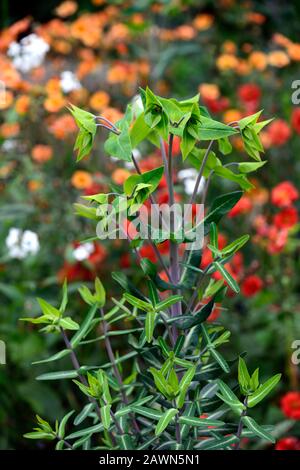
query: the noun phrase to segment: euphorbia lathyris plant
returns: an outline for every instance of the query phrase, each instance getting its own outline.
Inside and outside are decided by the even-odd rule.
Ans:
[[[111,217],[107,210],[108,203],[130,223],[145,204],[155,205],[157,189],[162,178],[166,179],[168,190],[168,205],[172,206],[176,199],[176,171],[180,162],[172,156],[174,137],[180,138],[182,162],[197,169],[198,174],[188,208],[191,213],[198,198],[200,183],[205,183],[201,193],[201,203],[206,203],[211,178],[220,177],[238,185],[238,190],[216,196],[205,211],[204,217],[188,230],[191,236],[200,227],[205,238],[204,242],[211,252],[213,261],[204,269],[200,269],[203,246],[192,243],[192,249],[181,252],[191,238],[178,233],[178,223],[172,215],[168,232],[165,219],[160,212],[160,228],[145,241],[139,234],[132,236],[122,224],[115,227],[115,234],[125,237],[134,253],[144,280],[136,285],[123,272],[115,272],[111,275],[124,291],[120,299],[108,299],[101,281],[96,279],[93,292],[85,285],[78,291],[89,309],[82,323],[78,324],[65,313],[68,307],[68,291],[65,283],[61,305],[58,309],[39,298],[42,316],[25,320],[45,325],[44,332],[51,334],[61,334],[65,348],[43,362],[55,362],[68,355],[73,366],[70,370],[51,372],[38,376],[39,380],[70,379],[70,386],[79,388],[84,403],[81,410],[73,410],[53,428],[38,416],[38,426],[27,438],[57,440],[57,449],[218,449],[239,449],[241,437],[260,438],[275,442],[268,426],[259,426],[250,415],[252,409],[278,384],[280,373],[261,384],[258,369],[250,375],[243,357],[228,361],[220,351],[231,335],[222,326],[207,321],[216,304],[222,302],[228,288],[239,293],[239,286],[226,267],[229,260],[248,240],[248,235],[244,235],[222,248],[218,245],[218,224],[252,186],[246,175],[264,165],[259,154],[264,151],[258,134],[269,121],[259,121],[261,112],[226,125],[212,119],[205,107],[199,105],[199,95],[184,101],[161,98],[148,89],[141,91],[142,108],[128,105],[124,117],[115,124],[74,106],[70,109],[80,129],[75,145],[79,160],[91,152],[98,126],[108,133],[104,148],[109,155],[133,164],[135,171],[124,183],[123,187],[114,184],[110,193],[87,196],[84,204],[76,204],[77,213],[98,223],[104,229],[110,227]],[[107,363],[85,366],[80,363],[80,350],[85,344],[103,341],[107,352]],[[150,145],[160,148],[161,165],[143,173],[134,155],[137,147],[145,150]],[[254,162],[228,162],[227,155],[231,153],[230,136],[241,136],[245,150]],[[157,265],[140,256],[142,243],[150,243],[157,256]],[[116,355],[113,346],[113,336],[124,338],[124,353]],[[157,245],[169,239],[169,256],[161,255]],[[232,369],[238,380],[228,387],[226,377]],[[102,336],[96,336],[100,328]],[[214,275],[218,271],[218,281]]]

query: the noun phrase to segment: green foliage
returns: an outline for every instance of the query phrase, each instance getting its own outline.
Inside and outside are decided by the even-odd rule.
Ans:
[[[74,150],[78,150],[77,157],[77,161],[79,161],[90,153],[93,147],[93,144],[97,129],[96,122],[96,117],[92,114],[81,109],[74,105],[72,105],[69,109],[75,120],[79,128],[79,132],[75,143]]]
[[[79,330],[79,325],[70,317],[63,317],[67,304],[67,286],[65,281],[63,288],[63,296],[61,304],[59,309],[55,308],[46,301],[40,298],[37,299],[38,302],[42,311],[42,315],[36,318],[21,318],[21,320],[29,322],[33,324],[43,324],[48,325],[43,328],[39,331],[52,332],[58,332],[61,328],[65,330]]]
[[[71,379],[82,394],[83,405],[69,413],[52,429],[49,424],[39,419],[40,427],[25,437],[58,440],[56,449],[69,448],[97,449],[100,443],[102,449],[228,449],[232,444],[239,445],[243,425],[252,436],[272,440],[268,430],[258,424],[247,415],[248,410],[257,404],[273,389],[280,379],[280,373],[260,386],[257,368],[251,376],[244,361],[240,356],[237,374],[242,400],[237,395],[235,387],[228,386],[222,379],[225,374],[236,373],[236,359],[229,360],[223,356],[222,346],[229,341],[230,331],[217,324],[207,322],[216,305],[224,301],[228,285],[234,292],[239,293],[239,286],[225,266],[228,261],[250,238],[245,234],[220,249],[218,242],[218,224],[252,185],[247,179],[246,174],[259,168],[263,163],[233,162],[240,172],[230,171],[222,159],[232,151],[230,137],[240,132],[249,156],[258,160],[263,150],[258,135],[264,124],[258,121],[259,114],[240,120],[237,126],[226,125],[212,119],[200,104],[198,95],[184,101],[162,98],[147,88],[140,92],[144,108],[136,117],[129,105],[123,118],[115,125],[104,126],[109,134],[104,146],[107,153],[123,161],[132,162],[132,149],[140,144],[162,146],[163,166],[129,176],[122,187],[116,185],[109,195],[101,193],[84,197],[88,205],[76,204],[76,213],[88,219],[100,219],[107,224],[103,208],[109,201],[130,220],[136,210],[153,197],[163,176],[167,177],[170,201],[174,192],[173,174],[168,174],[173,162],[164,160],[172,157],[172,147],[165,156],[164,140],[172,146],[173,135],[181,137],[182,160],[189,158],[200,173],[198,178],[217,176],[237,184],[241,189],[222,194],[214,199],[200,224],[204,225],[204,234],[209,236],[208,248],[212,251],[213,261],[204,269],[200,268],[202,249],[191,251],[179,263],[178,254],[178,241],[172,233],[151,241],[155,249],[161,241],[170,240],[170,263],[160,266],[139,256],[140,240],[128,240],[140,264],[140,271],[143,281],[138,285],[124,273],[112,273],[112,277],[125,291],[120,299],[108,299],[101,281],[96,277],[93,291],[84,284],[77,289],[88,310],[81,324],[64,315],[68,305],[67,284],[63,288],[63,297],[59,310],[43,299],[38,300],[43,315],[25,320],[45,324],[44,332],[60,331],[66,347],[49,358],[37,362],[55,362],[63,358],[72,360],[73,369],[47,372],[38,376],[39,381]],[[76,144],[79,159],[89,152],[95,136],[95,117],[73,106],[71,110],[80,129]],[[104,343],[109,362],[93,365],[80,365],[77,350],[98,342]],[[228,410],[240,421],[235,424],[215,419],[215,416],[223,416]],[[126,348],[119,350],[111,342],[119,336],[127,339]],[[74,411],[73,425],[78,429],[65,436],[65,430]],[[217,140],[221,158],[209,149]],[[76,330],[70,341],[65,330]],[[223,278],[217,281],[212,277],[216,270]],[[159,273],[162,268],[169,279],[164,280]],[[211,141],[208,150],[201,148],[207,140]],[[200,417],[207,409],[208,417]]]

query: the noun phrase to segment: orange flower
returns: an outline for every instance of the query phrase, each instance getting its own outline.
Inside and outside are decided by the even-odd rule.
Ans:
[[[57,40],[52,42],[52,49],[61,54],[68,54],[71,52],[72,48],[71,44],[64,40]]]
[[[212,25],[214,21],[214,17],[212,15],[208,14],[200,14],[198,15],[197,15],[193,22],[194,27],[198,30],[201,31],[203,31],[209,29]]]
[[[220,91],[218,86],[214,84],[202,83],[204,84],[200,84],[198,89],[200,93],[202,98],[207,99],[217,100],[220,96]]]
[[[266,20],[266,18],[263,14],[256,12],[250,12],[247,14],[247,18],[249,22],[254,23],[259,25],[263,24]]]
[[[53,123],[49,125],[49,130],[56,138],[60,140],[64,140],[67,136],[77,131],[77,127],[75,121],[71,115],[69,114],[65,114],[61,116],[56,118]]]
[[[133,14],[131,18],[131,22],[136,25],[143,25],[145,21],[143,15],[140,13],[136,13],[134,14]]]
[[[95,93],[91,96],[89,103],[92,108],[97,111],[101,111],[108,106],[110,100],[110,96],[104,91],[100,91]]]
[[[75,38],[81,40],[85,45],[90,47],[94,47],[98,46],[101,38],[101,28],[96,16],[91,14],[86,14],[79,17],[71,26],[71,35]]]
[[[268,55],[268,63],[273,66],[276,67],[280,68],[284,67],[289,64],[290,60],[288,56],[285,52],[280,50],[275,50],[277,51],[270,52]]]
[[[54,113],[59,111],[67,104],[66,100],[61,93],[55,93],[50,95],[49,95],[47,99],[44,102],[44,108],[49,112]]]
[[[227,123],[234,122],[240,120],[242,116],[240,111],[237,109],[229,109],[224,113],[223,118],[224,122]]]
[[[55,10],[56,15],[60,17],[65,18],[72,15],[77,11],[78,7],[77,3],[75,1],[67,0],[66,0],[58,6]]]
[[[12,89],[16,88],[20,85],[21,81],[21,78],[19,74],[13,67],[9,61],[0,57],[0,80],[1,80],[5,83],[6,87],[12,88]]]
[[[237,48],[236,44],[232,41],[226,40],[223,45],[223,49],[224,53],[233,54],[235,54],[237,50]]]
[[[0,127],[0,135],[5,138],[10,138],[16,136],[20,131],[20,127],[18,123],[16,122],[14,123],[3,123]]]
[[[128,170],[121,168],[117,168],[112,174],[112,179],[114,182],[114,183],[122,185],[130,175],[130,173]]]
[[[92,183],[93,182],[92,177],[87,171],[79,170],[78,170],[72,175],[71,182],[72,184],[75,188],[80,190],[88,188]]]
[[[114,124],[118,121],[123,117],[123,113],[117,109],[115,108],[109,107],[105,109],[102,114],[103,116]]]
[[[291,44],[291,41],[287,37],[280,33],[275,33],[272,38],[274,43],[280,46],[287,47]]]
[[[39,163],[44,163],[48,161],[52,158],[53,152],[51,147],[47,145],[39,144],[34,146],[31,153],[33,160]]]
[[[48,95],[57,94],[55,93],[60,93],[61,89],[60,83],[60,79],[56,77],[54,77],[50,79],[46,82],[45,89]]]
[[[30,100],[29,96],[25,95],[20,95],[17,99],[15,103],[15,108],[17,113],[21,115],[27,113],[30,105]]]
[[[1,89],[0,94],[1,92],[0,101],[0,110],[4,110],[9,108],[12,105],[14,97],[12,92],[7,90],[3,92]]]
[[[35,180],[30,180],[28,183],[28,188],[30,192],[34,192],[38,190],[43,186],[41,181]]]
[[[0,167],[0,177],[3,178],[7,178],[11,173],[15,167],[16,166],[16,162],[9,162],[3,166]]]
[[[298,43],[292,43],[287,47],[287,51],[291,59],[295,61],[300,61],[300,44]]]
[[[267,65],[267,55],[262,52],[258,51],[254,51],[249,55],[248,60],[250,65],[255,69],[261,71],[265,69]]]
[[[241,59],[239,60],[237,65],[236,70],[239,75],[247,75],[251,72],[251,68],[249,64],[246,60]]]
[[[177,27],[175,31],[176,36],[178,39],[185,40],[189,40],[193,39],[196,35],[196,32],[192,26],[186,25],[182,25],[178,27]]]
[[[267,189],[260,187],[256,187],[252,189],[249,191],[248,196],[251,200],[255,206],[264,205],[268,200],[269,194]],[[256,183],[257,182],[251,181],[252,183]]]
[[[107,75],[107,79],[108,83],[112,84],[123,83],[123,82],[128,83],[133,83],[136,81],[137,77],[137,69],[136,64],[128,63],[123,63],[117,63],[112,66],[108,71]]]
[[[217,58],[216,63],[217,67],[222,71],[231,70],[233,70],[237,68],[239,64],[237,57],[231,54],[222,54]]]

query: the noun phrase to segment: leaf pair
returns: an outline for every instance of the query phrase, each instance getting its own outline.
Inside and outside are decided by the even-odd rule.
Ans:
[[[71,104],[69,109],[75,120],[79,128],[79,132],[75,143],[74,150],[78,150],[77,161],[79,161],[90,153],[92,149],[95,136],[97,131],[96,118],[93,114],[83,110],[74,105]]]
[[[61,304],[59,309],[56,308],[42,298],[36,298],[39,304],[43,314],[36,318],[30,317],[21,318],[20,320],[29,322],[33,324],[45,324],[46,326],[40,330],[49,333],[47,332],[52,332],[59,331],[61,328],[65,330],[79,330],[79,325],[70,317],[63,317],[67,304],[68,300],[67,289],[67,283],[65,282],[63,286],[63,295]]]

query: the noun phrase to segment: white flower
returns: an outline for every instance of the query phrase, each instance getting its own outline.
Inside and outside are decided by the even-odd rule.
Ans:
[[[179,171],[178,174],[178,179],[183,182],[185,193],[188,195],[192,195],[193,193],[198,174],[197,170],[193,168],[188,168],[190,169],[184,169]],[[200,183],[198,188],[197,190],[197,194],[201,193],[203,191],[205,183],[205,178],[201,177]]]
[[[74,73],[70,71],[63,71],[61,74],[60,84],[61,88],[64,93],[69,93],[73,91],[77,90],[81,88],[81,84],[80,82]]]
[[[23,231],[17,228],[10,228],[9,232],[5,242],[8,249],[8,253],[11,258],[19,259],[23,259],[30,255],[35,255],[39,251],[40,247],[38,236],[35,232],[28,230]]]
[[[16,140],[10,139],[8,139],[4,141],[2,145],[2,150],[6,152],[8,152],[14,150],[16,148],[17,144]]]
[[[138,148],[134,148],[132,151],[132,154],[136,161],[139,161],[141,158],[141,153]],[[132,161],[128,162],[125,162],[124,166],[129,170],[135,169],[135,167]]]
[[[179,180],[182,181],[187,178],[189,178],[196,179],[198,174],[197,170],[193,168],[189,168],[187,169],[183,169],[178,172],[178,176],[177,174]]]
[[[40,66],[43,62],[46,55],[49,50],[49,45],[42,38],[35,34],[31,34],[21,39],[20,43],[12,42],[10,45],[7,52],[8,56],[12,58],[13,66],[18,70],[24,73],[28,72],[32,69]]]
[[[20,229],[16,228],[10,228],[9,233],[6,239],[6,245],[9,249],[10,248],[16,244],[17,244],[19,240],[21,237],[22,232]]]
[[[88,242],[79,246],[73,250],[73,254],[74,258],[78,261],[82,261],[89,258],[89,256],[93,253],[94,249],[94,245],[95,244]]]

